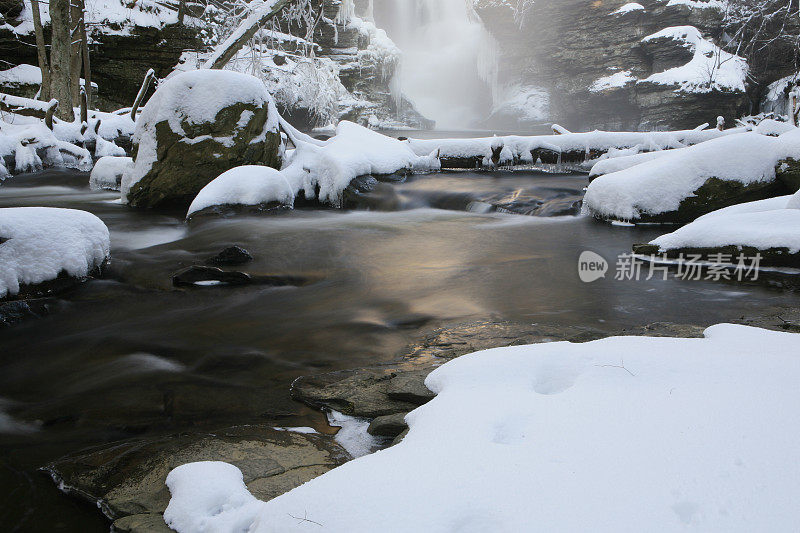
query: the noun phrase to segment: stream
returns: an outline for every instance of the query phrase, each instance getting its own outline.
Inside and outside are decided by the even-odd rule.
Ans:
[[[768,307],[796,303],[796,295],[767,285],[673,280],[616,281],[613,272],[618,254],[629,252],[633,242],[646,242],[666,231],[658,226],[620,227],[601,224],[581,216],[525,216],[494,209],[487,199],[534,198],[536,203],[578,197],[588,182],[585,176],[520,171],[511,173],[463,172],[414,176],[402,183],[383,184],[372,210],[299,209],[278,215],[203,218],[185,224],[181,214],[137,211],[115,203],[119,193],[90,191],[87,174],[62,169],[12,177],[0,185],[0,207],[46,206],[82,209],[98,215],[111,230],[112,266],[104,279],[89,282],[59,298],[51,315],[0,330],[0,489],[5,496],[0,507],[0,521],[5,531],[108,531],[108,522],[90,505],[62,495],[39,467],[70,452],[111,441],[169,431],[253,423],[311,427],[330,432],[321,414],[291,400],[288,387],[297,376],[390,360],[423,332],[443,324],[482,319],[492,319],[589,326],[608,331],[660,321],[713,324]],[[171,275],[185,266],[198,264],[234,243],[246,248],[256,260],[239,269],[251,274],[287,274],[311,277],[316,282],[300,288],[244,287],[172,288]],[[605,279],[583,284],[577,274],[577,258],[586,249],[604,256],[612,266]]]

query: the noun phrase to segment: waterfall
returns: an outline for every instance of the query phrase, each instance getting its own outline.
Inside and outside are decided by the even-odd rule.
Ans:
[[[374,15],[377,26],[383,28],[403,52],[402,64],[397,74],[396,85],[415,105],[422,114],[437,121],[437,128],[467,129],[487,116],[497,90],[497,44],[473,12],[471,0],[382,0],[374,3]]]

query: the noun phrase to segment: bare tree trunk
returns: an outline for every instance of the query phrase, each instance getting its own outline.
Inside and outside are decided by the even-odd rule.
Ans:
[[[47,102],[50,98],[51,87],[50,89],[50,67],[48,61],[44,36],[40,13],[39,0],[30,0],[31,4],[37,50],[39,67],[41,72],[42,80],[40,92],[40,99]]]
[[[72,122],[74,118],[73,105],[71,94],[70,75],[70,49],[71,45],[69,15],[69,0],[49,0],[52,30],[51,57],[51,96],[58,100],[59,104],[56,115],[60,119]]]
[[[284,7],[288,4],[291,0],[257,0],[250,5],[252,12],[233,33],[220,45],[213,51],[210,57],[203,66],[203,68],[222,69],[251,38],[255,35],[259,28],[271,19]]]
[[[85,83],[86,99],[87,108],[92,109],[92,101],[93,91],[91,77],[91,68],[89,51],[88,46],[88,38],[85,21],[85,4],[84,0],[79,0],[81,5],[82,15],[80,22],[80,30],[81,46],[83,61],[83,71]]]
[[[178,17],[178,24],[183,25],[186,9],[186,0],[180,0],[179,2]]]
[[[81,38],[79,32],[80,26],[80,22],[83,16],[82,3],[78,0],[68,0],[70,3],[70,22],[69,26],[70,30],[70,80],[72,101],[77,103],[80,99],[80,83],[82,60],[81,56],[82,48]]]
[[[149,69],[145,75],[145,77],[131,109],[130,116],[131,120],[135,122],[138,109],[142,102],[149,88],[151,82],[155,76],[155,73],[153,69]]]

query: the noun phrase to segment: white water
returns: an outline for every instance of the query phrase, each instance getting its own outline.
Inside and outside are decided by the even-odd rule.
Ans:
[[[486,117],[492,106],[497,83],[497,48],[495,42],[472,11],[470,0],[390,0],[374,4],[374,14],[377,25],[385,30],[403,52],[402,64],[396,80],[398,87],[415,105],[423,115],[437,121],[437,127],[444,129],[464,129],[472,127],[478,121]]]

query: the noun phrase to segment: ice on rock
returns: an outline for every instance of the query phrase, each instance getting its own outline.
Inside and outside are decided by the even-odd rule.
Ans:
[[[268,502],[257,501],[247,490],[236,467],[215,463],[195,463],[176,468],[167,479],[172,497],[164,519],[177,532],[215,531],[286,532],[316,529],[335,532],[557,531],[561,532],[678,531],[783,531],[800,520],[800,507],[792,503],[800,496],[800,407],[800,357],[800,335],[732,325],[717,325],[706,330],[704,339],[620,337],[579,344],[561,342],[502,348],[470,354],[443,364],[425,382],[438,396],[406,417],[410,433],[396,446],[352,461]]]
[[[73,277],[84,277],[109,258],[110,246],[108,229],[100,219],[88,212],[68,209],[37,207],[0,208],[0,298],[18,293],[21,285],[36,284],[55,279],[62,271]]]

